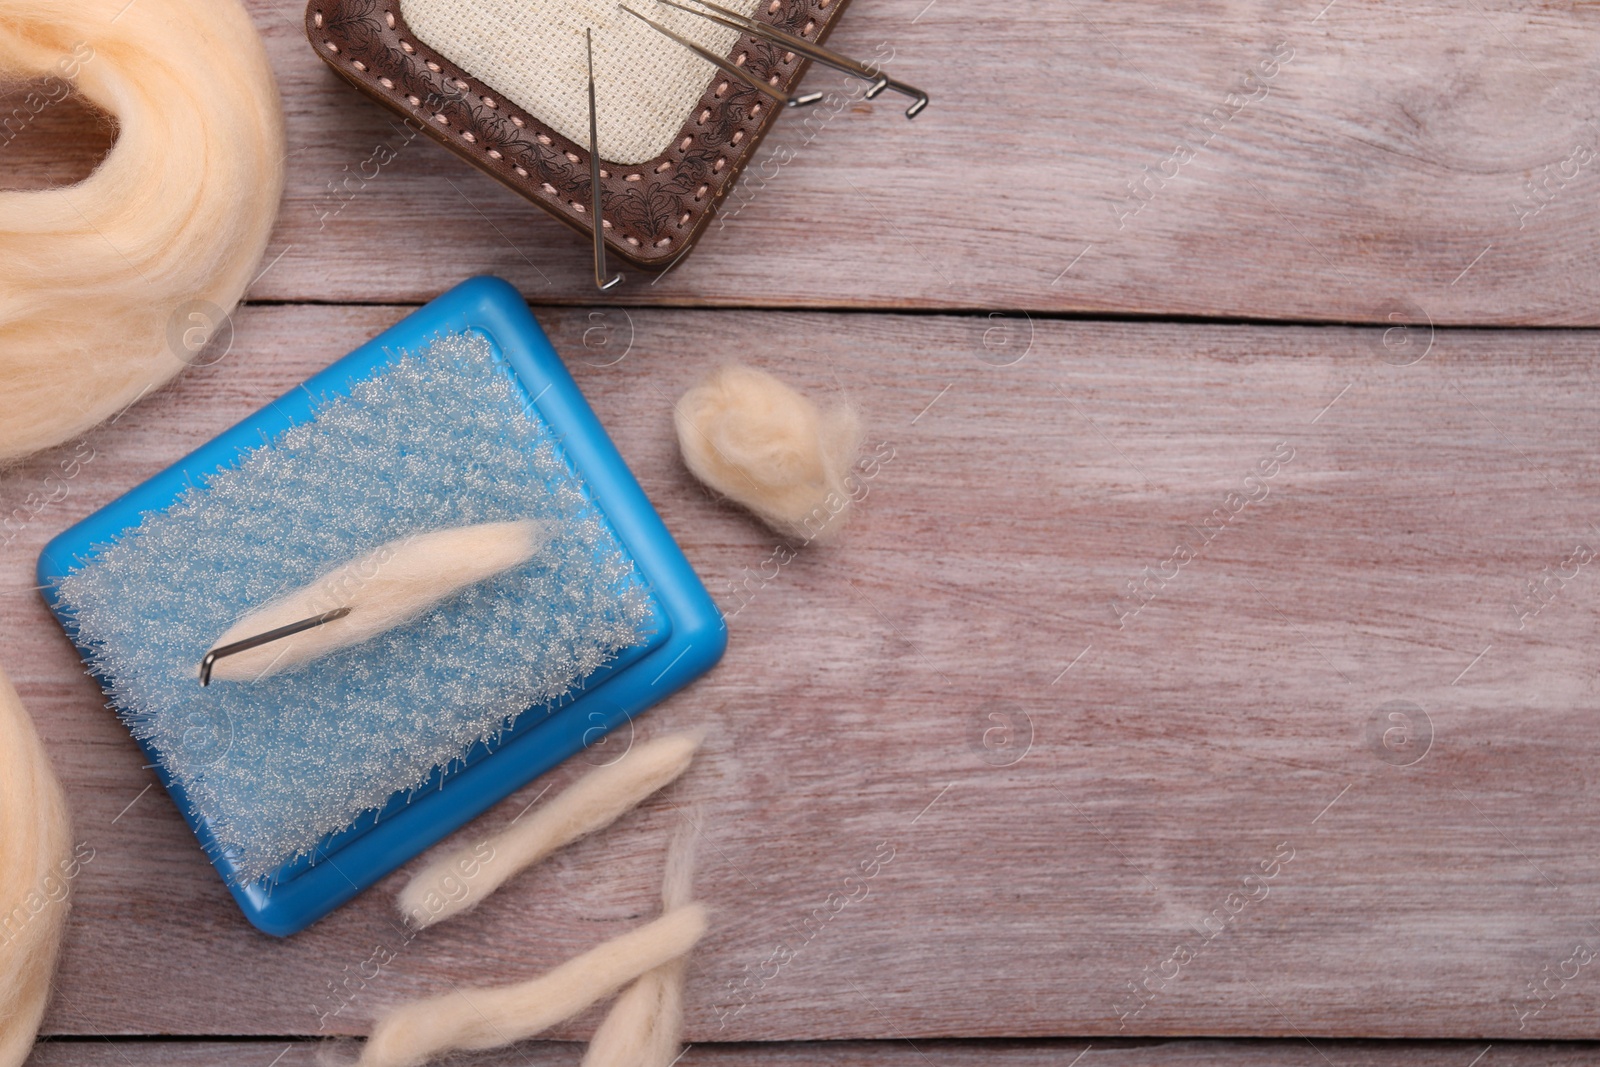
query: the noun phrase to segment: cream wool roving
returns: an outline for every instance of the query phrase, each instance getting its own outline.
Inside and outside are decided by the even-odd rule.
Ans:
[[[0,672],[0,1067],[17,1067],[26,1060],[45,1009],[65,921],[67,885],[73,872],[69,821],[63,795],[35,729],[7,677]]]
[[[483,841],[433,860],[413,876],[396,899],[400,911],[409,923],[418,928],[430,926],[472,908],[516,874],[575,840],[609,825],[650,796],[684,774],[705,735],[698,731],[667,735],[634,748],[616,762],[591,772],[539,809]]]
[[[681,956],[645,973],[620,994],[591,1039],[579,1067],[669,1067],[680,1054],[684,973],[687,967],[687,956]]]
[[[461,989],[434,998],[399,1006],[379,1020],[363,1049],[358,1067],[416,1067],[451,1050],[496,1048],[528,1038],[575,1015],[648,972],[688,953],[708,928],[705,907],[690,903],[571,959],[538,978],[519,984],[497,988]]]
[[[580,1067],[669,1067],[679,1059],[683,1019],[683,994],[688,960],[685,954],[646,973],[621,993],[592,1037]],[[692,901],[692,838],[687,825],[676,836],[669,850],[662,895],[664,913],[670,913]]]
[[[453,594],[530,560],[549,539],[549,531],[537,522],[524,520],[478,524],[438,530],[397,539],[329,572],[238,620],[212,644],[214,649],[334,610],[347,607],[349,615],[294,635],[216,660],[210,676],[215,680],[256,681],[360,642],[410,621]]]
[[[851,495],[846,480],[863,440],[859,417],[850,405],[839,404],[824,412],[788,385],[768,373],[732,363],[718,368],[682,396],[674,411],[680,450],[690,471],[708,486],[751,510],[777,532],[807,542],[831,537],[847,516]]]
[[[284,140],[281,104],[260,37],[236,0],[0,0],[0,78],[24,80],[68,72],[78,92],[117,121],[118,137],[93,174],[69,188],[0,192],[0,462],[69,440],[179,373],[231,311],[254,276],[275,218],[283,182]]]

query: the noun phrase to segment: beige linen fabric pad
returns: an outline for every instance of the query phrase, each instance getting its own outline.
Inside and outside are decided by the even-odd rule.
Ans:
[[[716,72],[715,66],[616,7],[615,0],[401,0],[401,16],[423,43],[575,143],[586,148],[589,142],[585,28],[593,28],[598,127],[602,158],[623,165],[643,164],[666,151]],[[628,0],[629,6],[721,55],[732,51],[738,32],[646,0]],[[722,6],[752,16],[762,0],[721,0]]]

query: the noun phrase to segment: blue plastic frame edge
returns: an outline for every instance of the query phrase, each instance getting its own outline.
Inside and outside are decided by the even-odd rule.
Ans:
[[[73,626],[58,597],[59,581],[152,511],[170,506],[186,488],[236,461],[240,455],[310,416],[320,401],[343,394],[404,351],[421,349],[439,335],[476,328],[489,336],[559,440],[594,500],[641,572],[665,618],[666,640],[652,640],[652,649],[549,714],[547,718],[447,778],[446,787],[426,794],[353,839],[324,854],[279,884],[240,886],[223,879],[248,921],[267,934],[284,937],[306,928],[518,789],[708,671],[726,651],[727,629],[719,611],[515,288],[497,277],[481,276],[463,282],[174,464],[57,536],[42,550],[36,572],[46,603],[76,644]],[[210,832],[194,818],[183,792],[147,748],[158,775],[202,844]],[[220,873],[226,859],[206,852]]]

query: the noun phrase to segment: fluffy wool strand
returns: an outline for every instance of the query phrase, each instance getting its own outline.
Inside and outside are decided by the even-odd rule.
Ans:
[[[67,911],[65,882],[60,880],[70,865],[71,833],[63,794],[35,729],[7,677],[0,672],[0,1067],[17,1067],[27,1058],[47,1002]]]
[[[211,678],[230,681],[255,681],[363,641],[408,622],[455,593],[530,560],[550,538],[546,527],[528,519],[448,528],[397,539],[328,572],[307,585],[282,596],[236,622],[212,644],[216,648],[340,608],[349,608],[349,614],[312,629],[216,660]]]
[[[675,408],[675,425],[682,455],[690,471],[709,487],[751,510],[777,532],[807,542],[829,537],[844,522],[852,495],[846,482],[863,438],[859,416],[849,404],[839,404],[824,412],[790,386],[764,371],[734,363],[717,368],[684,394]]]
[[[701,731],[671,734],[637,746],[615,762],[591,772],[537,810],[477,844],[457,850],[431,862],[415,874],[397,897],[398,908],[409,923],[418,928],[430,926],[474,907],[514,875],[570,843],[607,826],[685,773],[705,735]]]
[[[83,181],[65,188],[0,192],[0,462],[71,439],[131,403],[196,359],[206,340],[232,327],[226,319],[254,275],[275,218],[283,182],[284,141],[281,105],[261,40],[238,0],[0,0],[0,79],[44,81],[43,100],[57,98],[67,84],[117,121],[117,140],[101,164]],[[8,124],[0,134],[9,140],[18,130]]]
[[[708,923],[704,907],[690,903],[561,964],[537,979],[505,987],[458,990],[445,995],[400,1006],[380,1019],[363,1049],[358,1067],[416,1067],[446,1052],[456,1050],[494,1048],[523,1040],[575,1015],[649,971],[688,953],[704,934]]]
[[[592,1037],[580,1067],[669,1067],[680,1057],[684,987],[688,961],[686,954],[648,971],[621,993]],[[669,913],[692,900],[692,838],[684,826],[669,849],[662,896],[664,912]]]

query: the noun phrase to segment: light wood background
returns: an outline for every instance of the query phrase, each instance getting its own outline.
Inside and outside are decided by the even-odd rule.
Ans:
[[[906,124],[890,98],[849,104],[811,131],[785,116],[734,199],[697,252],[658,283],[638,276],[598,307],[580,240],[345,88],[309,50],[296,4],[251,0],[289,108],[289,186],[281,220],[228,354],[75,443],[0,473],[0,514],[32,513],[0,555],[0,657],[39,724],[94,857],[78,880],[65,957],[36,1064],[312,1063],[318,1035],[360,1035],[382,1007],[459,984],[525,977],[636,923],[653,908],[664,840],[685,817],[700,829],[700,889],[717,920],[690,973],[687,1064],[1338,1064],[1479,1065],[1592,1062],[1600,1028],[1600,966],[1562,962],[1600,949],[1600,852],[1595,849],[1600,561],[1567,564],[1579,544],[1600,552],[1599,157],[1596,97],[1600,5],[1471,0],[1465,5],[1066,2],[1005,11],[970,0],[856,0],[833,40],[848,53],[892,46],[894,71],[934,94],[926,116]],[[46,540],[465,277],[488,271],[518,283],[686,553],[732,617],[729,655],[713,674],[639,722],[639,736],[704,724],[711,740],[688,778],[618,825],[519,879],[468,917],[407,940],[390,909],[398,875],[301,936],[278,942],[247,926],[33,590],[32,563]],[[820,398],[852,399],[889,459],[844,535],[762,580],[775,537],[692,481],[675,454],[669,404],[707,365],[725,358],[767,367]],[[85,174],[111,137],[80,109],[60,105],[0,154],[5,184],[38,187]],[[594,1014],[535,1043],[470,1063],[572,1063]],[[1173,549],[1234,493],[1258,496],[1174,574]],[[893,852],[866,892],[816,929],[801,924],[871,858]],[[1210,139],[1131,216],[1128,187],[1197,137]],[[30,505],[65,457],[93,450],[61,500]],[[1112,605],[1148,569],[1169,576],[1136,615]],[[346,181],[380,145],[398,152],[375,179]],[[504,824],[539,793],[540,781],[484,820]],[[1410,746],[1384,748],[1384,729],[1410,728]],[[1141,1012],[1128,987],[1152,974]],[[1276,53],[1276,74],[1243,80]],[[1246,483],[1276,451],[1275,474]]]

